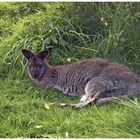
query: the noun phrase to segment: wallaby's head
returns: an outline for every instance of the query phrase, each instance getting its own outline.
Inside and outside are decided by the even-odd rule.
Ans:
[[[29,76],[33,79],[37,79],[41,78],[44,73],[46,69],[46,65],[44,61],[44,60],[48,55],[48,51],[42,51],[37,54],[36,55],[31,52],[31,51],[24,49],[22,49],[22,52],[25,58],[27,59],[28,63],[28,72]]]

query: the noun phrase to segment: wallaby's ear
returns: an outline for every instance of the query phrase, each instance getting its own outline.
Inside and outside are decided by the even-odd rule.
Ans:
[[[31,51],[24,49],[22,49],[22,52],[25,58],[29,60],[29,59],[33,57],[34,55]]]
[[[40,52],[36,55],[36,56],[41,59],[44,60],[48,55],[48,51],[42,51]]]

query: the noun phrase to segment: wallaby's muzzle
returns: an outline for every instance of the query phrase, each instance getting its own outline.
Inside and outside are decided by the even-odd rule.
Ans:
[[[38,79],[40,74],[37,72],[38,73],[33,73],[31,74],[32,78],[37,79]]]

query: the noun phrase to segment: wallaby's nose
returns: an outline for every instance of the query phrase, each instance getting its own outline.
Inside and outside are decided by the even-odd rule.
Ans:
[[[38,72],[33,72],[32,75],[33,78],[38,78],[39,74]]]
[[[33,72],[34,76],[35,75],[39,73],[36,71]]]

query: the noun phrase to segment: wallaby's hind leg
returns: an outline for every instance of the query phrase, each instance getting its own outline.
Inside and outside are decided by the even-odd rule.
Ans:
[[[84,95],[83,99],[81,98],[82,99],[79,103],[75,104],[61,104],[61,107],[66,108],[64,107],[76,108],[74,109],[79,108],[80,108],[84,107],[90,103],[94,102],[96,106],[100,106],[106,104],[107,104],[115,100],[119,100],[120,98],[121,97],[125,98],[126,99],[132,99],[135,97],[131,94],[128,94],[123,96],[114,97],[110,97],[104,98],[96,99],[99,95],[99,93],[97,93],[96,96],[95,96],[92,98],[87,98],[86,100],[86,95]]]
[[[95,96],[91,98],[91,96],[90,96],[87,94],[86,94],[81,98],[79,103],[73,104],[62,103],[61,102],[60,107],[64,108],[68,107],[69,108],[75,108],[76,109],[84,107],[90,103],[94,102],[95,99],[99,96],[100,92],[98,92],[94,95]]]
[[[129,85],[131,85],[128,90],[128,88],[124,88],[125,83],[124,83],[120,81],[121,84],[120,84],[116,87],[112,81],[107,79],[104,79],[104,77],[97,77],[88,82],[85,88],[85,95],[81,98],[79,103],[75,104],[65,104],[65,107],[80,108],[85,106],[93,102],[98,106],[108,103],[112,101],[120,98],[121,97],[123,97],[127,99],[132,99],[134,96],[139,95],[139,90],[140,92],[139,86],[133,83]]]
[[[89,103],[94,102],[95,99],[99,97],[103,94],[109,91],[113,91],[114,89],[113,83],[110,81],[105,80],[101,77],[96,77],[98,78],[95,78],[88,82],[85,88],[85,95],[81,98],[79,103],[75,104],[62,104],[59,106],[64,107],[79,108],[84,107],[89,104]]]

